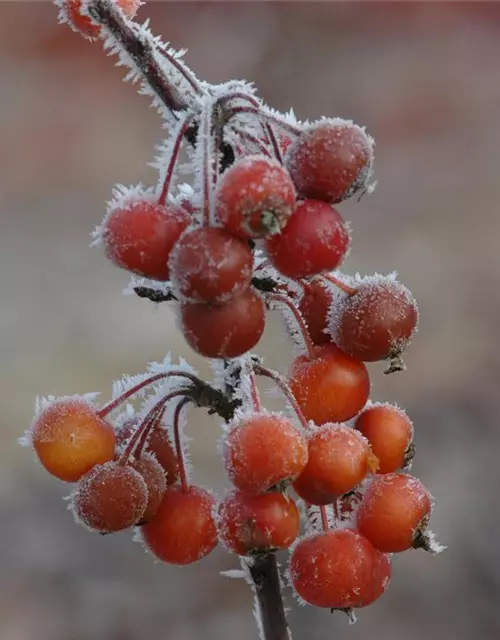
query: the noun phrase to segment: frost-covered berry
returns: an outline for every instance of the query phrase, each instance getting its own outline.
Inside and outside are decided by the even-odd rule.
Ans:
[[[283,229],[294,209],[296,197],[294,186],[287,170],[276,160],[263,156],[246,156],[234,163],[221,177],[216,194],[216,217],[233,234],[246,239],[267,237],[277,233]]]
[[[170,276],[168,262],[170,254],[179,237],[191,222],[190,215],[182,207],[170,204],[163,206],[154,202],[137,200],[109,212],[104,220],[101,233],[106,255],[114,264],[129,271],[154,280],[167,281]]]
[[[248,242],[232,235],[223,228],[211,227],[199,227],[185,232],[178,241],[170,257],[169,265],[172,283],[176,292],[183,300],[193,302],[225,302],[246,290],[249,286],[252,278],[253,254]]]
[[[71,506],[76,517],[88,527],[101,533],[109,533],[124,530],[134,525],[142,519],[148,504],[148,496],[147,485],[142,475],[130,466],[123,465],[115,460],[102,465],[96,466],[79,481],[72,496]]]
[[[341,609],[359,607],[372,595],[374,575],[378,561],[378,553],[364,536],[351,529],[339,529],[318,534],[302,539],[293,550],[290,562],[290,573],[293,587],[302,599],[309,604],[319,607]]]
[[[283,415],[276,413],[262,412],[248,415],[230,426],[224,448],[225,465],[230,479],[237,488],[249,494],[258,494],[290,483],[302,472],[307,462],[308,451],[306,439],[298,430],[290,419]]]
[[[265,325],[265,307],[261,296],[251,288],[223,304],[191,303],[181,303],[181,320],[183,335],[190,346],[198,353],[208,358],[233,358],[241,356],[251,350],[259,341],[264,331]]]
[[[305,417],[318,425],[329,423],[345,422],[358,414],[365,405],[368,399],[370,391],[370,382],[368,372],[363,362],[346,354],[334,344],[315,346],[313,356],[305,355],[299,356],[293,361],[290,372],[289,385]]]
[[[157,558],[165,562],[178,565],[187,565],[199,560],[211,552],[217,546],[217,533],[214,515],[216,501],[213,495],[202,487],[192,486],[185,488],[176,484],[167,488],[159,509],[154,517],[141,528],[143,542],[146,548]]]
[[[30,438],[35,451],[41,463],[50,474],[67,482],[75,482],[95,466],[112,460],[115,454],[115,434],[112,426],[106,421],[100,418],[94,409],[83,398],[69,397],[56,400],[43,409],[35,418],[30,430]]]
[[[218,509],[217,524],[220,541],[231,551],[240,555],[251,555],[257,553],[265,553],[287,549],[294,541],[299,534],[300,526],[300,518],[298,509],[293,499],[279,492],[271,492],[252,496],[236,490],[230,493],[221,503]]]
[[[299,195],[305,198],[319,199],[334,204],[342,201],[359,191],[368,188],[373,160],[373,141],[362,128],[342,119],[324,119],[312,125],[297,138],[288,150],[285,162]]]
[[[350,243],[350,239],[347,226],[338,211],[328,204],[318,200],[306,200],[298,204],[282,232],[266,239],[265,246],[269,259],[275,268],[284,275],[296,279],[307,277],[334,270],[342,263],[348,252]]]
[[[411,461],[413,445],[413,425],[407,414],[403,410],[396,406],[388,404],[376,404],[364,409],[355,420],[354,427],[362,433],[370,443],[373,452],[379,461],[379,473],[384,474],[396,471],[407,465]]]
[[[308,462],[303,472],[296,480],[293,485],[295,490],[306,502],[317,505],[324,505],[333,503],[335,499],[351,491],[364,479],[368,472],[376,469],[377,461],[373,455],[368,441],[357,431],[345,425],[339,424],[327,424],[312,433],[308,440]]]
[[[375,548],[387,553],[401,552],[411,548],[415,543],[419,535],[425,534],[432,507],[431,495],[420,480],[408,474],[400,472],[383,475],[376,478],[367,490],[357,513],[357,527],[362,534],[368,538]]]
[[[355,294],[341,300],[331,317],[330,333],[335,342],[346,352],[361,360],[368,362],[399,358],[409,344],[417,329],[418,321],[418,310],[416,302],[410,291],[402,284],[390,277],[374,277],[366,279],[360,283]]]

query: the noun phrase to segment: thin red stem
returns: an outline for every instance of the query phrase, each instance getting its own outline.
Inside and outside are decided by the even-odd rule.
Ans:
[[[227,110],[227,117],[229,119],[235,115],[242,114],[251,114],[259,116],[266,122],[270,122],[275,124],[292,135],[299,135],[301,132],[299,128],[283,120],[272,114],[262,110],[260,107],[248,106],[235,106],[237,107],[232,107]]]
[[[266,146],[264,142],[257,137],[246,131],[242,130],[238,127],[239,128],[235,128],[235,131],[240,138],[257,146],[262,154],[271,157],[272,155],[270,151]]]
[[[266,122],[265,125],[265,130],[270,142],[274,152],[276,159],[283,165],[283,157],[280,146],[274,131],[270,123]]]
[[[163,206],[166,201],[170,187],[174,171],[178,158],[183,140],[192,121],[192,115],[186,117],[177,133],[163,184],[162,190],[158,199],[158,203]]]
[[[292,407],[304,431],[309,433],[310,429],[309,424],[296,400],[294,395],[290,388],[282,376],[277,372],[267,368],[259,364],[254,364],[253,369],[255,374],[269,378],[278,386]]]
[[[200,380],[193,374],[183,371],[170,371],[153,375],[127,390],[117,398],[101,408],[97,415],[101,418],[103,418],[114,410],[132,396],[140,391],[144,388],[157,382],[172,377],[179,377],[184,378],[190,381],[194,384],[199,384]]]
[[[163,405],[158,411],[151,419],[154,424],[150,425],[151,428],[144,431],[139,441],[135,450],[135,456],[138,460],[141,456],[149,438],[152,432],[157,429],[161,422],[166,409],[166,405]]]
[[[119,460],[120,464],[126,464],[126,463],[136,447],[140,442],[147,440],[152,428],[155,424],[155,419],[160,412],[170,400],[180,396],[185,396],[190,391],[187,389],[181,389],[171,392],[158,401],[147,414],[129,441]]]
[[[250,374],[250,384],[251,398],[255,411],[259,412],[262,410],[262,406],[259,393],[256,382],[256,377],[253,371]]]
[[[176,69],[196,92],[196,93],[201,94],[203,93],[199,83],[191,70],[173,55],[169,53],[165,48],[159,48],[161,53]]]
[[[183,492],[187,492],[189,488],[189,484],[185,465],[183,449],[181,440],[180,417],[181,412],[185,405],[191,401],[187,396],[178,402],[174,411],[173,422],[174,439],[180,479]]]
[[[283,304],[289,308],[293,315],[299,331],[302,337],[308,355],[311,359],[315,358],[314,344],[311,338],[306,324],[298,308],[292,300],[288,296],[278,293],[271,292],[267,294],[267,298],[276,302]]]
[[[351,296],[357,293],[357,289],[350,286],[343,282],[338,278],[332,274],[322,274],[320,277],[323,279],[328,281],[333,284],[347,294]]]
[[[212,182],[212,172],[213,170],[211,153],[212,149],[211,130],[211,125],[212,105],[207,105],[203,111],[199,135],[201,138],[200,144],[203,144],[202,153],[202,187],[204,219],[204,224],[209,225],[211,221],[211,204]]]
[[[321,507],[320,505],[320,511],[323,530],[326,532],[330,529],[327,511],[326,506],[322,505]]]

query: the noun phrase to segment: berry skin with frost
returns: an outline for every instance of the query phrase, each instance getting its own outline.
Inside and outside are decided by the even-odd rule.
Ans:
[[[304,470],[294,483],[293,486],[298,495],[310,504],[325,505],[333,503],[335,499],[349,492],[362,482],[368,472],[376,468],[377,462],[371,451],[368,441],[358,432],[348,426],[339,424],[329,425],[327,424],[311,434],[308,441],[308,462]]]
[[[145,481],[148,493],[148,499],[146,508],[141,518],[141,522],[147,522],[157,513],[167,486],[166,475],[162,467],[156,459],[150,454],[142,454],[140,458],[132,461],[130,465],[133,469],[139,473]]]
[[[154,202],[137,200],[108,212],[103,224],[102,231],[102,238],[107,258],[117,266],[144,277],[160,281],[168,281],[170,276],[168,262],[171,251],[179,238],[191,222],[190,216],[182,207],[170,204],[163,206]]]
[[[432,506],[432,501],[430,493],[418,479],[408,474],[400,472],[378,476],[367,490],[357,513],[357,527],[360,532],[369,539],[373,546],[383,552],[390,553],[403,552],[413,547],[419,536],[426,533]]]
[[[363,605],[373,592],[373,580],[375,567],[378,560],[378,553],[366,538],[358,532],[351,529],[337,529],[304,538],[295,547],[290,558],[290,571],[293,587],[304,601],[314,606],[335,609],[355,608]]]
[[[233,358],[241,356],[249,351],[258,343],[265,329],[265,305],[260,295],[254,289],[250,288],[241,294],[222,304],[194,303],[181,303],[181,321],[184,337],[193,350],[207,358]]]
[[[130,466],[126,466],[115,460],[102,465],[96,466],[78,482],[72,497],[72,506],[75,516],[90,529],[103,533],[117,532],[129,528],[142,519],[148,504],[148,496],[147,485],[142,475]]]
[[[253,264],[253,254],[248,242],[234,236],[224,229],[215,227],[199,227],[185,232],[178,241],[170,257],[169,268],[174,289],[181,299],[191,302],[224,303],[243,292],[250,286]]]
[[[215,498],[205,489],[195,486],[184,489],[181,485],[174,485],[167,488],[159,509],[154,517],[141,528],[143,542],[145,546],[156,558],[170,564],[181,565],[191,564],[201,559],[213,551],[217,544],[217,533],[215,521],[213,515],[216,504]]]
[[[50,474],[66,482],[76,482],[96,465],[111,461],[115,454],[116,439],[113,427],[106,421],[100,418],[94,409],[83,398],[69,398],[58,399],[41,411],[32,424],[30,435],[33,447],[41,463]]]
[[[217,523],[220,541],[231,551],[240,555],[249,555],[272,552],[287,549],[298,536],[300,528],[300,515],[294,500],[279,492],[272,492],[251,496],[237,490],[230,493],[219,505]]]
[[[306,419],[313,421],[318,426],[328,423],[344,422],[356,416],[364,407],[368,399],[370,391],[370,381],[366,367],[362,362],[346,354],[334,344],[327,344],[314,347],[314,358],[307,355],[301,355],[293,361],[290,372],[289,385]]]
[[[366,190],[372,173],[373,153],[373,141],[362,128],[350,122],[339,119],[332,120],[324,119],[313,125],[302,133],[290,147],[286,156],[285,163],[300,196],[304,198],[323,200],[332,204],[339,203],[361,190]]]
[[[343,261],[347,255],[350,243],[350,239],[347,226],[339,212],[327,203],[317,200],[306,200],[298,203],[286,226],[282,232],[267,239],[265,243],[266,251],[270,261],[279,272],[292,279],[298,279],[316,275],[323,272],[335,270]]]
[[[294,209],[296,197],[293,183],[286,169],[276,160],[263,156],[247,156],[235,162],[221,177],[216,194],[216,216],[223,226],[234,235],[247,239],[264,238],[280,232],[285,226]]]
[[[251,495],[259,494],[288,484],[298,477],[305,467],[308,455],[307,440],[298,430],[290,419],[278,413],[263,412],[248,415],[232,425],[224,444],[224,456],[226,469],[230,479],[237,488]]]

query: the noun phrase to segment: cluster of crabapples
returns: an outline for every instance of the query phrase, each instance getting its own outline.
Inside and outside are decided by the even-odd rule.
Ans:
[[[355,194],[362,195],[371,189],[373,141],[364,129],[347,120],[323,118],[312,124],[293,123],[262,106],[244,83],[205,95],[187,68],[175,66],[202,97],[186,109],[172,133],[157,190],[119,190],[95,236],[110,262],[145,280],[147,290],[162,293],[178,307],[181,331],[191,348],[226,371],[225,384],[211,386],[186,367],[163,366],[123,385],[108,404],[98,407],[93,397],[75,396],[40,401],[27,436],[42,465],[52,475],[75,486],[69,503],[78,522],[104,535],[135,527],[144,546],[159,560],[184,566],[202,559],[220,544],[242,557],[290,550],[289,579],[297,595],[308,604],[334,609],[355,609],[367,606],[384,594],[391,577],[391,555],[415,548],[439,550],[428,527],[433,500],[425,486],[408,472],[414,449],[412,423],[404,411],[395,405],[371,402],[367,362],[388,361],[387,373],[403,368],[402,355],[417,329],[418,313],[413,295],[392,276],[347,277],[337,271],[350,250],[351,234],[336,205]],[[181,423],[183,408],[190,402],[224,417],[223,461],[232,488],[223,499],[190,482]],[[302,348],[286,377],[268,368],[250,352],[262,337],[268,308],[283,312],[290,335]],[[284,394],[289,412],[269,412],[262,407],[255,376],[267,376]],[[99,29],[76,0],[61,0],[66,20],[89,37],[98,37]],[[173,194],[181,147],[189,151],[194,144],[194,189],[183,185]],[[132,1],[118,4],[125,15],[137,8]]]

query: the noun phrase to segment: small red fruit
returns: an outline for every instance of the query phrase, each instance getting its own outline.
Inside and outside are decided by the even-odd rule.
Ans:
[[[357,513],[357,526],[360,532],[369,539],[373,546],[383,552],[390,553],[401,552],[411,548],[414,544],[419,533],[425,533],[432,507],[430,494],[423,484],[416,478],[404,473],[392,473],[377,477],[367,490]]]
[[[106,217],[103,223],[102,237],[107,258],[118,266],[145,277],[161,281],[169,281],[170,274],[168,264],[170,253],[180,236],[190,223],[190,216],[182,207],[169,204],[164,206],[154,202],[137,200],[125,206],[112,210]]]
[[[356,531],[349,529],[337,529],[302,539],[293,550],[290,562],[290,572],[293,586],[302,599],[313,606],[338,609],[362,606],[364,601],[368,599],[373,592],[374,566],[377,560],[377,552],[366,538]]]
[[[171,254],[169,263],[171,278],[175,290],[183,300],[193,302],[225,302],[248,289],[252,278],[253,256],[248,242],[234,236],[224,229],[215,227],[200,227],[186,231],[180,238]]]
[[[319,200],[306,200],[298,204],[282,232],[267,239],[265,245],[268,256],[275,268],[285,276],[296,279],[312,276],[327,271],[332,271],[340,265],[346,256],[349,248],[350,239],[347,227],[340,213],[330,205]]]
[[[379,460],[379,473],[384,474],[399,470],[407,464],[413,440],[413,425],[405,412],[398,407],[388,404],[378,404],[369,407],[361,412],[357,418],[354,426],[365,436],[370,443],[374,454]]]
[[[335,423],[344,422],[354,417],[366,404],[370,390],[370,383],[367,369],[362,362],[346,354],[334,344],[319,345],[314,348],[315,358],[311,359],[308,355],[302,355],[295,359],[291,366],[289,385],[306,418],[319,426],[329,422]]]
[[[356,293],[344,299],[335,313],[333,319],[332,335],[335,342],[347,353],[366,362],[370,362],[399,357],[410,342],[417,328],[418,320],[418,311],[416,302],[409,290],[397,281],[388,278],[360,284]]]
[[[95,467],[87,474],[81,478],[75,489],[72,500],[72,507],[77,518],[90,528],[101,533],[109,533],[123,530],[136,524],[144,515],[148,502],[148,493],[146,483],[142,475],[132,468],[115,461],[111,461]]]
[[[35,418],[30,431],[32,444],[41,463],[50,474],[66,482],[75,482],[95,466],[112,460],[115,454],[115,434],[112,426],[98,416],[95,410],[82,398],[63,398],[52,403]]]
[[[218,219],[232,234],[246,239],[267,237],[277,233],[283,229],[295,206],[295,189],[287,170],[276,160],[263,156],[246,156],[236,161],[222,176],[219,182],[216,195],[216,214]]]
[[[285,163],[299,194],[303,197],[323,200],[333,204],[341,202],[358,191],[366,188],[371,175],[371,169],[373,161],[373,141],[362,128],[344,120],[328,120],[324,119],[313,125],[303,132],[289,148]]]
[[[390,557],[386,554],[379,552],[375,557],[375,561],[373,571],[373,576],[371,589],[367,591],[365,596],[362,601],[358,606],[361,607],[365,607],[371,605],[383,595],[389,586],[392,576],[392,566]]]
[[[255,553],[267,553],[288,548],[298,536],[300,528],[300,519],[297,507],[293,500],[279,492],[272,492],[254,496],[250,496],[239,491],[233,491],[222,501],[219,507],[217,523],[220,541],[231,551],[240,555],[251,555]]]
[[[148,492],[148,499],[146,509],[140,521],[147,522],[155,515],[158,510],[167,486],[167,482],[165,473],[162,467],[152,455],[148,454],[143,454],[140,458],[132,461],[129,465],[142,476],[146,484]]]
[[[237,488],[249,494],[258,494],[292,482],[303,470],[307,462],[307,441],[289,418],[278,413],[261,412],[249,415],[232,425],[226,440],[224,450],[225,465],[230,479]]]
[[[254,289],[250,288],[224,304],[186,303],[181,304],[181,317],[183,334],[189,345],[200,354],[208,358],[233,358],[241,356],[252,349],[259,341],[264,331],[265,325],[265,306],[261,297]]]
[[[308,447],[308,461],[304,470],[294,483],[293,487],[300,497],[310,504],[321,505],[331,504],[337,498],[352,490],[364,479],[368,472],[376,467],[377,462],[372,453],[368,442],[360,433],[345,425],[333,425],[327,424],[309,436]]]
[[[206,490],[196,486],[191,486],[186,490],[177,484],[167,488],[159,509],[154,517],[141,528],[144,543],[147,549],[159,559],[170,564],[183,565],[194,563],[210,553],[217,546],[217,531],[213,515],[216,503],[215,498]]]
[[[307,325],[309,334],[312,340],[316,345],[330,343],[332,337],[326,333],[328,327],[330,306],[332,305],[334,295],[329,287],[319,277],[308,282],[303,282],[304,292],[299,304],[299,309]]]

